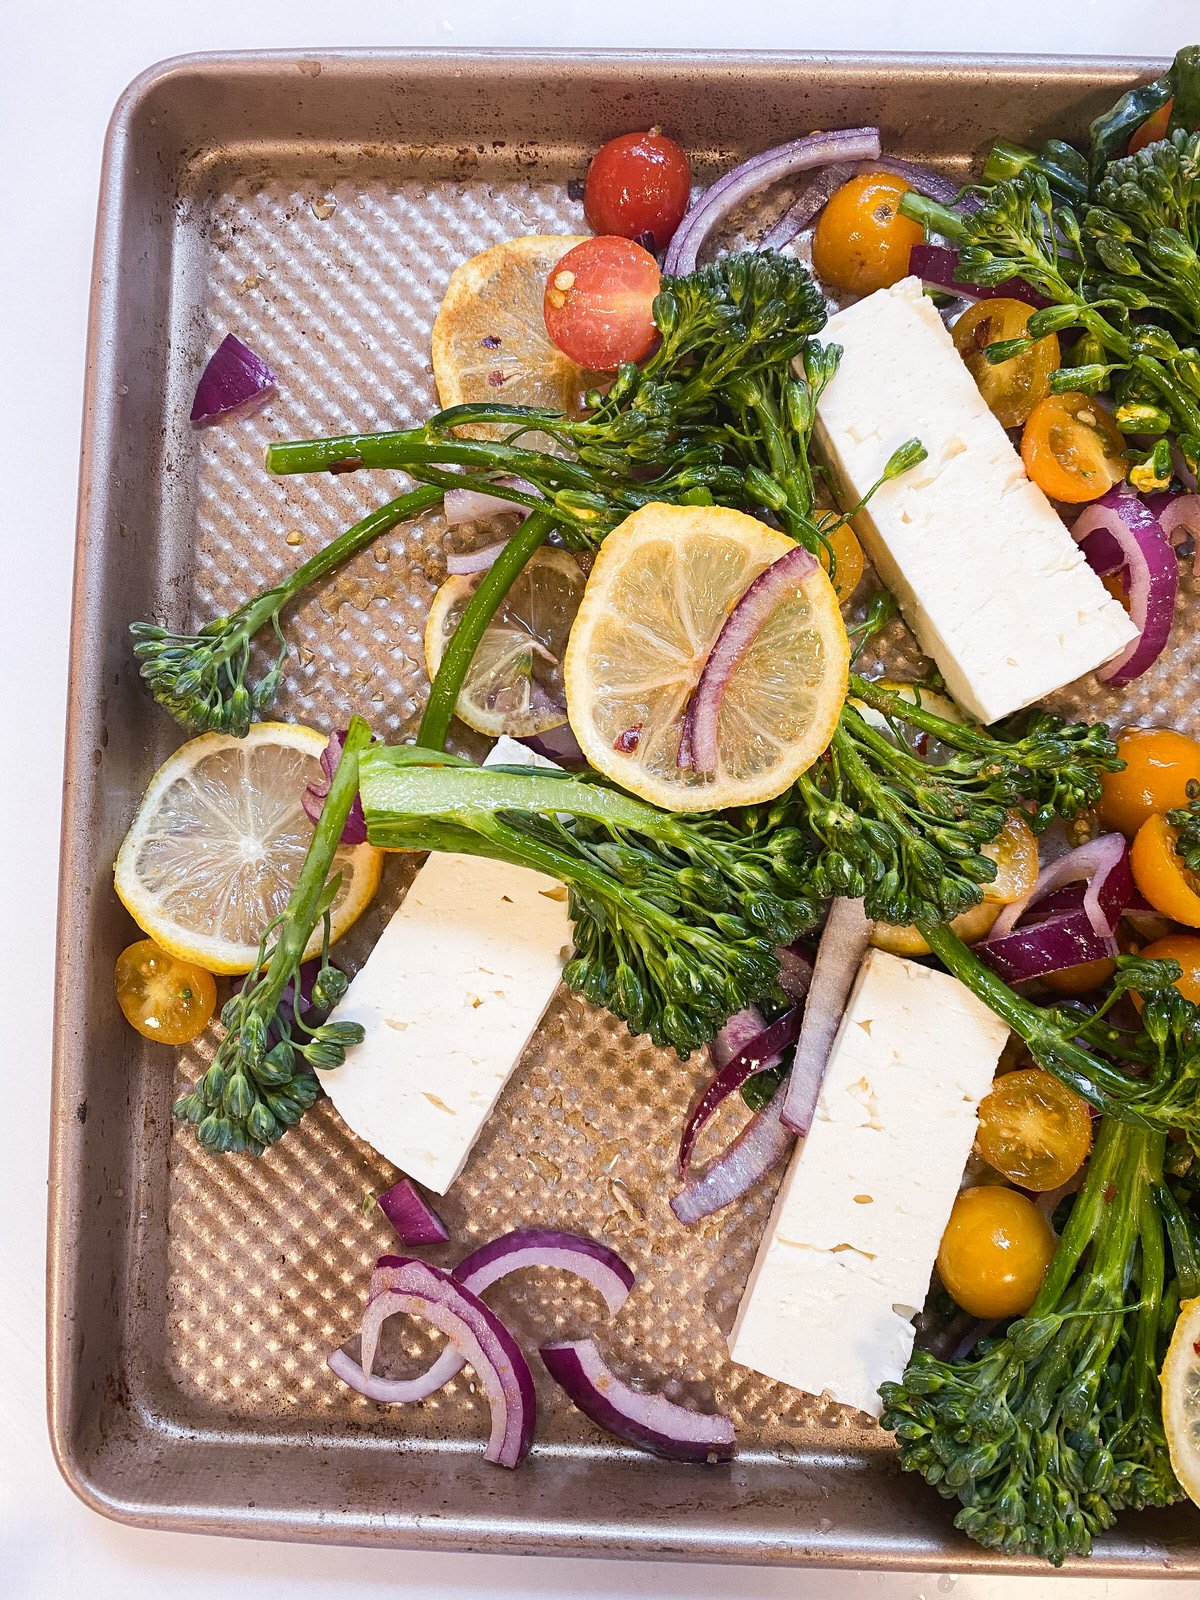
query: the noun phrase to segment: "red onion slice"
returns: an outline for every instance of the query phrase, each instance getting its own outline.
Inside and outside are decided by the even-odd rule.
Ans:
[[[1121,569],[1125,574],[1129,615],[1138,631],[1138,637],[1111,661],[1096,670],[1096,679],[1113,687],[1124,687],[1142,674],[1159,657],[1167,642],[1173,621],[1178,582],[1178,567],[1172,545],[1157,518],[1136,495],[1119,486],[1088,506],[1071,529],[1092,569],[1102,576]]]
[[[865,915],[863,900],[838,897],[832,901],[818,949],[786,1097],[781,1108],[781,1124],[794,1134],[806,1134],[811,1124],[832,1045],[845,1010],[847,1000],[870,941],[873,924]]]
[[[1082,906],[1092,931],[1100,938],[1112,938],[1118,921],[1134,893],[1128,846],[1122,835],[1113,833],[1100,836],[1070,851],[1040,870],[1030,893],[1004,907],[981,949],[1011,933],[1023,916],[1066,885],[1082,883],[1086,885]]]
[[[761,239],[758,248],[762,250],[778,250],[789,243],[815,218],[835,192],[853,177],[858,169],[855,163],[836,162],[825,167],[816,174]]]
[[[410,1179],[405,1177],[377,1197],[377,1204],[391,1224],[402,1244],[412,1247],[448,1242],[450,1236],[449,1231],[436,1212]]]
[[[793,174],[835,162],[851,162],[879,157],[880,151],[879,133],[877,128],[859,128],[813,134],[764,151],[730,170],[714,183],[678,227],[664,260],[665,276],[683,276],[695,270],[701,248],[714,229],[739,204],[766,187]]]
[[[684,1188],[670,1200],[671,1209],[683,1225],[692,1225],[748,1194],[788,1155],[794,1143],[794,1135],[781,1124],[780,1115],[786,1094],[786,1080],[776,1091],[771,1101],[751,1118],[742,1131],[723,1152],[704,1168],[689,1172]]]
[[[923,243],[912,247],[909,258],[909,273],[920,278],[926,286],[945,291],[965,299],[1009,298],[1016,299],[1040,309],[1051,303],[1020,279],[1012,278],[990,288],[960,281],[955,275],[959,264],[959,252],[949,247]]]
[[[447,490],[443,499],[443,516],[447,526],[454,527],[483,520],[499,515],[511,514],[520,516],[522,520],[529,514],[526,507],[504,497],[465,487]],[[540,491],[527,481],[517,477],[506,477],[496,481],[522,494],[541,498]]]
[[[692,770],[714,774],[719,758],[718,725],[722,700],[737,667],[767,621],[789,596],[797,593],[812,575],[820,570],[817,560],[803,545],[797,545],[764,570],[748,587],[727,617],[704,664],[688,709],[687,720]]]
[[[326,746],[320,757],[323,778],[312,781],[306,787],[301,797],[301,803],[306,815],[315,826],[320,819],[324,803],[342,754],[347,730],[334,730],[330,735]],[[356,793],[341,836],[341,844],[354,846],[367,842],[367,830],[361,797]]]
[[[446,565],[447,573],[452,576],[471,575],[489,570],[501,552],[506,548],[508,540],[501,540],[469,552],[449,552],[446,557]]]
[[[635,1273],[615,1250],[586,1236],[555,1229],[529,1227],[511,1231],[467,1254],[451,1272],[453,1279],[476,1296],[510,1274],[533,1266],[567,1271],[589,1283],[601,1295],[611,1315],[621,1308],[635,1282]],[[412,1380],[399,1380],[415,1392],[395,1395],[398,1400],[425,1398],[451,1380],[465,1365],[465,1359],[452,1344],[425,1373]],[[397,1270],[406,1265],[406,1258],[387,1255],[380,1257],[369,1284],[368,1304],[395,1285]],[[378,1327],[364,1318],[361,1369],[370,1378],[378,1346]]]
[[[738,1056],[764,1032],[767,1025],[757,1007],[750,1006],[730,1016],[713,1040],[710,1049],[711,1058],[718,1071]]]
[[[1111,958],[1119,952],[1115,939],[1096,934],[1085,911],[1078,910],[1060,913],[1018,928],[1003,937],[980,942],[973,948],[1008,983],[1020,982],[1096,960]]]
[[[417,1403],[429,1398],[447,1383],[467,1362],[454,1346],[450,1344],[435,1363],[424,1373],[412,1379],[394,1379],[366,1372],[344,1346],[336,1349],[325,1359],[330,1371],[355,1392],[376,1403],[386,1405]]]
[[[517,741],[544,758],[565,767],[578,768],[589,764],[568,723],[564,722],[559,726],[536,735],[523,736]]]
[[[446,1334],[458,1355],[473,1368],[491,1407],[491,1431],[484,1459],[508,1467],[517,1467],[532,1443],[537,1401],[532,1376],[524,1356],[508,1328],[484,1302],[449,1275],[428,1264],[409,1259],[390,1269],[390,1285],[369,1301],[363,1317],[363,1371],[369,1375],[368,1346],[377,1344],[379,1329],[387,1318],[401,1312],[421,1317]]]
[[[904,180],[912,190],[943,205],[954,206],[959,203],[960,185],[926,165],[901,158],[882,156],[876,160],[870,160],[860,163],[857,170],[861,173],[893,175]]]
[[[780,967],[779,982],[788,998],[796,1003],[804,1000],[809,993],[813,976],[813,965],[805,953],[796,946],[777,947],[776,954]]]
[[[802,1010],[796,1005],[747,1041],[718,1071],[703,1092],[687,1118],[681,1136],[678,1160],[680,1176],[686,1175],[695,1143],[701,1132],[726,1098],[739,1089],[753,1075],[777,1066],[785,1048],[800,1036]]]
[[[551,1376],[579,1409],[601,1428],[625,1442],[677,1462],[724,1463],[732,1459],[736,1440],[732,1423],[724,1416],[703,1414],[681,1406],[660,1395],[636,1390],[615,1375],[603,1360],[593,1341],[587,1339],[552,1343],[541,1347],[539,1353]]]
[[[200,428],[217,422],[237,420],[252,415],[261,409],[277,393],[277,380],[265,361],[233,334],[227,334],[206,365],[198,382],[189,420]]]
[[[1185,538],[1190,536],[1198,547],[1194,559],[1194,571],[1196,560],[1200,560],[1200,496],[1194,493],[1178,494],[1165,494],[1149,496],[1146,503],[1156,517],[1165,534],[1175,547]]]

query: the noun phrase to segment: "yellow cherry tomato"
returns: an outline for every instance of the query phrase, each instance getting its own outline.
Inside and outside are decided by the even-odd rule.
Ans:
[[[1110,415],[1093,398],[1079,392],[1049,395],[1034,406],[1025,424],[1021,444],[1022,459],[1028,476],[1052,499],[1068,503],[1081,503],[1095,500],[1126,478],[1125,442]]]
[[[1115,971],[1115,963],[1107,958],[1102,958],[1042,975],[1040,980],[1056,994],[1067,997],[1076,997],[1086,995],[1108,981]]]
[[[898,282],[908,274],[910,250],[924,239],[922,226],[899,213],[900,200],[911,186],[902,178],[888,173],[860,174],[835,191],[821,213],[814,233],[812,256],[815,274],[833,292],[865,295]]]
[[[1148,817],[1188,805],[1187,784],[1200,781],[1200,741],[1169,729],[1133,728],[1124,730],[1117,739],[1118,754],[1125,764],[1121,771],[1103,774],[1101,780],[1102,794],[1097,810],[1104,828],[1121,832],[1132,840]]]
[[[1176,961],[1182,969],[1181,976],[1174,985],[1188,1001],[1200,1005],[1200,937],[1187,934],[1174,934],[1152,942],[1138,953],[1145,959],[1170,959]],[[1140,1009],[1139,996],[1133,995],[1134,1002]]]
[[[1167,135],[1173,108],[1173,97],[1150,116],[1136,129],[1129,142],[1127,154],[1135,154],[1149,144],[1164,139]]]
[[[197,1037],[207,1025],[216,1006],[216,987],[213,975],[196,965],[175,958],[150,939],[143,939],[127,947],[118,957],[115,968],[116,997],[128,1023],[146,1038],[171,1045],[183,1044]]]
[[[1092,1140],[1091,1116],[1086,1102],[1051,1074],[1039,1068],[1028,1068],[1002,1075],[980,1105],[977,1139],[980,1153],[990,1166],[1021,1187],[1041,1193],[1057,1188],[1073,1177],[1089,1154]]]
[[[967,1189],[957,1195],[939,1250],[937,1264],[940,1277],[950,1295],[967,1313],[980,1318],[1000,1318],[1024,1314],[1033,1302],[1054,1253],[1055,1237],[1049,1223],[1031,1200],[1012,1189],[993,1184]]]
[[[1008,812],[1005,824],[996,838],[983,846],[980,853],[997,863],[997,875],[991,882],[982,886],[984,901],[1004,905],[1020,899],[1032,891],[1039,871],[1039,857],[1037,839],[1028,823],[1019,812]]]
[[[918,956],[930,954],[930,947],[915,925],[894,925],[883,922],[875,922],[872,927],[871,942],[874,947],[899,956]],[[949,926],[965,944],[972,945],[985,938],[998,918],[1002,909],[1001,903],[985,900],[960,914],[950,922]]]
[[[862,578],[864,569],[864,557],[861,545],[849,522],[839,522],[826,533],[829,549],[822,549],[820,558],[827,572],[832,568],[832,582],[839,601],[843,605],[852,597]]]
[[[1035,405],[1049,394],[1050,374],[1062,364],[1058,336],[1049,334],[1033,342],[1026,351],[994,365],[986,357],[987,346],[1028,336],[1028,322],[1035,308],[1017,300],[999,297],[979,300],[962,314],[952,329],[954,343],[970,371],[989,410],[1006,429],[1024,425]]]
[[[1130,858],[1135,883],[1143,896],[1155,910],[1186,926],[1200,928],[1200,881],[1188,870],[1175,850],[1177,831],[1161,816],[1153,815],[1143,823],[1132,844]]]

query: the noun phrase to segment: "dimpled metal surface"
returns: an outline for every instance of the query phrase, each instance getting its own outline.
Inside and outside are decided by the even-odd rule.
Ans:
[[[598,1433],[535,1367],[541,1408],[534,1456],[516,1475],[480,1464],[487,1408],[468,1370],[422,1406],[383,1409],[356,1397],[326,1371],[324,1355],[355,1333],[373,1260],[393,1239],[372,1197],[397,1175],[322,1102],[263,1158],[209,1157],[170,1117],[170,1102],[211,1059],[214,1032],[172,1056],[138,1044],[112,1017],[110,961],[130,930],[112,900],[107,868],[148,773],[181,737],[143,694],[130,669],[123,628],[136,615],[196,624],[238,605],[405,484],[387,473],[269,479],[261,455],[269,439],[407,426],[434,408],[429,331],[452,267],[471,253],[518,233],[578,231],[582,214],[565,189],[599,139],[644,117],[647,103],[699,150],[699,175],[784,128],[884,118],[892,146],[958,171],[997,121],[1018,135],[1055,116],[1105,98],[1120,70],[981,63],[463,56],[266,57],[170,64],[134,87],[114,123],[97,259],[91,420],[85,456],[64,878],[51,1287],[52,1417],[58,1455],[75,1488],[103,1511],[135,1522],[285,1537],[892,1565],[995,1565],[959,1538],[937,1496],[897,1474],[888,1438],[860,1416],[730,1365],[724,1345],[777,1185],[689,1231],[669,1211],[679,1124],[708,1067],[634,1041],[615,1020],[560,988],[442,1212],[453,1239],[429,1255],[442,1264],[509,1227],[535,1222],[591,1233],[621,1250],[639,1281],[616,1319],[579,1283],[537,1272],[498,1285],[490,1297],[528,1350],[544,1339],[593,1333],[617,1370],[684,1402],[728,1411],[738,1428],[740,1457],[728,1472],[653,1463]],[[426,691],[421,634],[451,535],[431,513],[388,534],[286,614],[290,661],[273,715],[329,729],[358,711],[389,741],[411,735]],[[185,419],[202,360],[231,331],[268,360],[279,394],[254,419],[194,432]],[[1084,684],[1061,699],[1070,710],[1190,726],[1198,645],[1181,624],[1173,651],[1122,700]],[[1145,1518],[1102,1548],[1096,1567],[1131,1571],[1147,1557],[1195,1562],[1172,1518]],[[389,858],[379,898],[337,950],[354,971],[410,882],[414,863]],[[761,211],[736,218],[729,239],[753,239],[789,198],[781,189]],[[906,632],[893,628],[881,656],[898,671],[917,664]],[[416,1363],[437,1345],[410,1328],[388,1358]]]

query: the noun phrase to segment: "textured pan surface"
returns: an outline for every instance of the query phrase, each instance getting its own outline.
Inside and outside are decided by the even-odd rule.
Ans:
[[[370,1197],[395,1176],[323,1103],[261,1160],[211,1158],[169,1120],[171,1098],[210,1058],[211,1039],[177,1054],[138,1046],[111,1001],[111,957],[131,933],[109,890],[109,864],[147,775],[181,736],[139,691],[123,634],[135,615],[193,623],[232,608],[395,490],[387,476],[268,480],[260,463],[267,439],[408,424],[433,407],[428,331],[452,267],[472,252],[517,233],[578,231],[582,214],[565,189],[599,139],[650,117],[682,132],[705,166],[808,126],[883,120],[887,148],[959,169],[995,127],[1020,135],[1081,123],[1130,67],[790,59],[461,56],[207,59],[160,68],[131,90],[113,123],[99,239],[68,758],[52,1217],[51,1410],[56,1446],[68,1478],[98,1508],[134,1521],[285,1537],[909,1565],[987,1565],[931,1491],[897,1475],[887,1438],[841,1407],[808,1399],[728,1363],[723,1342],[770,1208],[770,1191],[691,1231],[668,1208],[679,1120],[704,1070],[634,1041],[612,1019],[560,991],[443,1211],[459,1251],[518,1222],[557,1223],[611,1240],[638,1271],[638,1287],[614,1324],[580,1286],[531,1276],[494,1294],[525,1342],[595,1329],[618,1369],[735,1417],[742,1451],[730,1473],[668,1467],[612,1446],[539,1379],[543,1406],[534,1458],[513,1476],[480,1462],[487,1410],[466,1373],[422,1407],[384,1411],[353,1396],[325,1371],[324,1354],[353,1333],[370,1264],[391,1236]],[[433,514],[386,537],[289,615],[290,673],[274,714],[328,728],[358,710],[389,739],[409,732],[426,688],[420,639],[429,600],[444,573],[445,529]],[[279,375],[279,399],[252,421],[193,434],[185,418],[203,356],[230,330],[261,352]],[[1183,1513],[1133,1520],[1101,1549],[1095,1569],[1197,1568],[1200,1552]],[[1175,657],[1106,714],[1189,723],[1197,654],[1180,627]],[[341,948],[342,960],[359,964],[412,872],[393,859],[379,900]],[[787,197],[740,221],[751,239]],[[887,659],[904,663],[907,637],[897,629]]]

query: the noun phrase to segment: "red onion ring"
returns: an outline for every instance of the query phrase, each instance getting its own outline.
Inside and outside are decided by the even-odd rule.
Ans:
[[[761,239],[758,246],[759,250],[777,250],[788,244],[815,218],[835,192],[854,176],[859,167],[854,163],[835,162],[821,169],[805,186],[793,201]]]
[[[501,1466],[517,1467],[532,1443],[536,1409],[536,1397],[532,1377],[523,1353],[505,1324],[485,1303],[446,1273],[421,1261],[399,1258],[400,1264],[390,1268],[390,1284],[369,1301],[363,1316],[363,1370],[370,1376],[365,1355],[369,1341],[375,1345],[382,1322],[400,1311],[421,1317],[445,1334],[465,1363],[471,1364],[491,1407],[491,1431],[484,1458]],[[345,1373],[347,1363],[341,1362],[339,1376]]]
[[[700,1133],[727,1097],[739,1089],[753,1075],[777,1066],[785,1048],[799,1038],[802,1012],[799,1006],[794,1006],[768,1026],[762,1026],[759,1018],[760,1030],[723,1064],[702,1093],[685,1122],[678,1151],[678,1166],[681,1177],[686,1175],[695,1143]],[[753,1017],[752,1013],[744,1012],[739,1017]]]
[[[845,1010],[847,1000],[870,941],[873,923],[865,916],[863,900],[838,897],[832,901],[818,947],[794,1062],[781,1112],[782,1126],[796,1134],[806,1134],[811,1124],[832,1045]]]
[[[1115,688],[1125,686],[1145,672],[1164,650],[1171,630],[1178,587],[1178,566],[1171,543],[1157,518],[1136,495],[1121,487],[1111,490],[1084,510],[1071,529],[1089,564],[1101,577],[1121,569],[1125,575],[1130,617],[1138,631],[1138,637],[1115,658],[1095,671],[1098,680]]]
[[[687,1462],[725,1463],[732,1459],[736,1439],[732,1423],[724,1416],[703,1414],[675,1404],[664,1396],[637,1391],[616,1376],[604,1362],[592,1339],[551,1343],[538,1350],[549,1373],[574,1404],[598,1426],[623,1441],[668,1459]]]
[[[1200,495],[1191,492],[1182,494],[1163,493],[1147,497],[1146,504],[1158,520],[1160,526],[1174,547],[1189,535],[1196,543],[1198,548],[1193,560],[1193,566],[1200,555]]]
[[[714,773],[719,758],[718,719],[725,692],[742,658],[758,636],[759,632],[789,594],[797,593],[807,579],[820,570],[817,560],[803,545],[797,545],[764,570],[748,587],[726,618],[704,664],[688,709],[686,724],[693,771]]]
[[[794,1135],[780,1123],[780,1115],[786,1092],[786,1080],[776,1091],[770,1102],[754,1115],[742,1131],[723,1152],[704,1168],[690,1171],[683,1189],[670,1200],[671,1210],[682,1224],[691,1225],[742,1198],[761,1182],[790,1151],[794,1143]]]
[[[232,421],[247,417],[262,409],[277,392],[277,380],[265,361],[233,334],[227,334],[208,361],[198,382],[189,419],[195,426],[204,427],[219,421]]]
[[[1092,931],[1100,938],[1110,938],[1114,935],[1119,918],[1131,899],[1134,889],[1128,846],[1121,834],[1102,835],[1075,848],[1040,870],[1029,894],[1005,906],[982,945],[986,946],[1009,935],[1023,916],[1064,886],[1081,882],[1086,885],[1082,906]]]
[[[959,281],[955,275],[959,261],[958,252],[950,247],[923,243],[911,248],[909,259],[909,273],[920,278],[926,286],[944,291],[969,300],[996,298],[1016,299],[1040,309],[1051,303],[1020,279],[1011,278],[991,288]]]
[[[377,1196],[377,1203],[392,1226],[402,1244],[412,1247],[448,1242],[450,1236],[449,1231],[436,1212],[410,1179],[404,1177],[389,1189]]]
[[[695,270],[703,243],[726,215],[744,200],[773,183],[793,174],[837,161],[842,162],[877,158],[881,152],[877,128],[859,128],[813,134],[769,149],[736,166],[715,182],[681,223],[664,258],[664,275],[681,277]]]

